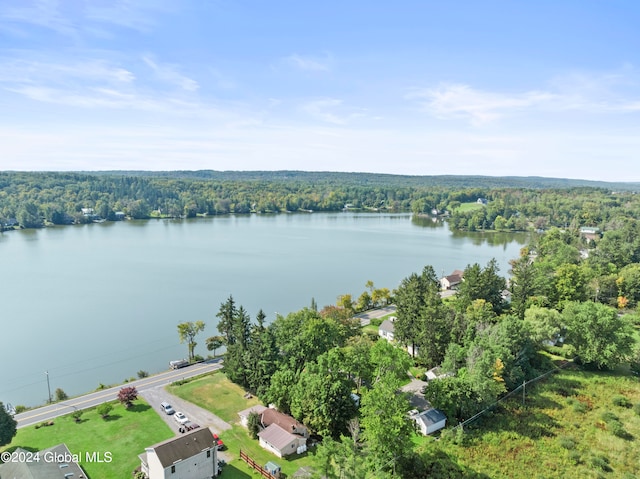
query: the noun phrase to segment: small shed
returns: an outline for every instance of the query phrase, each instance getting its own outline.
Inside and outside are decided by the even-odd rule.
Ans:
[[[271,461],[268,461],[264,467],[264,469],[272,475],[276,477],[280,477],[281,468],[279,465]]]
[[[446,416],[442,411],[432,408],[422,412],[414,411],[410,414],[411,419],[415,422],[418,429],[423,435],[429,435],[445,427],[446,421]]]

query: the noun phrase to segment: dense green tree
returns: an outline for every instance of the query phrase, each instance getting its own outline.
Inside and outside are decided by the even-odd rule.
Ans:
[[[401,383],[393,376],[388,374],[381,377],[379,381],[374,384],[370,390],[364,392],[361,400],[360,419],[363,429],[363,437],[368,454],[370,470],[374,471],[375,477],[386,471],[393,471],[396,461],[411,454],[412,444],[413,427],[407,414],[410,409],[410,405],[405,395],[397,393]]]
[[[592,364],[599,368],[612,368],[631,357],[636,343],[632,324],[627,317],[618,315],[616,310],[602,304],[588,301],[581,303],[569,303],[563,311],[562,315],[566,330],[566,342],[574,347],[577,355],[583,363]]]
[[[394,322],[394,339],[408,347],[414,357],[417,350],[421,361],[428,365],[437,365],[442,361],[446,347],[450,340],[450,333],[449,316],[442,302],[439,282],[432,267],[427,265],[420,275],[413,274],[403,280],[396,292],[395,297],[397,318]]]
[[[515,315],[523,320],[528,304],[529,298],[534,295],[534,288],[535,280],[534,276],[535,272],[529,248],[526,247],[521,249],[520,256],[516,259],[510,261],[511,271],[510,287],[511,297],[511,306]]]
[[[38,228],[43,226],[43,222],[36,204],[30,201],[27,201],[20,206],[17,212],[16,217],[19,224],[24,228]]]
[[[351,379],[344,372],[344,357],[340,349],[336,348],[318,357],[315,363],[308,364],[305,370],[301,372],[298,381],[291,390],[291,414],[320,435],[338,438],[342,434],[346,433],[348,421],[356,415],[356,406],[351,394],[354,385]]]
[[[234,325],[237,313],[235,302],[231,294],[228,299],[223,303],[221,303],[219,311],[216,315],[218,319],[218,323],[217,327],[219,332],[225,337],[225,343],[230,346],[236,342],[235,329]]]
[[[10,443],[12,439],[16,434],[17,430],[17,422],[7,411],[3,403],[0,401],[0,447]]]
[[[195,322],[188,321],[190,322],[179,323],[177,327],[180,341],[182,343],[186,342],[188,347],[188,356],[190,362],[194,359],[194,350],[196,345],[195,338],[200,332],[204,331],[205,325],[203,321],[199,320]]]
[[[504,278],[498,275],[499,269],[496,259],[490,260],[485,268],[481,268],[479,264],[475,264],[467,266],[464,271],[462,283],[458,287],[458,291],[456,295],[456,303],[459,310],[464,311],[471,305],[474,300],[482,299],[491,304],[494,311],[498,314],[502,313],[507,307],[503,297],[503,292],[506,287],[506,282]]]
[[[557,310],[535,306],[531,306],[525,311],[524,322],[525,326],[532,341],[540,347],[547,341],[554,341],[558,338],[562,331],[562,319],[561,315]]]

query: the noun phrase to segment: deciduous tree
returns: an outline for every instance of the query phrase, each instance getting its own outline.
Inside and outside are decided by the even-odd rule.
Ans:
[[[194,350],[196,345],[195,338],[200,332],[204,331],[205,325],[203,321],[199,320],[195,322],[186,322],[178,324],[177,328],[178,330],[180,341],[182,343],[187,342],[188,348],[188,356],[190,361],[192,361],[194,357]]]

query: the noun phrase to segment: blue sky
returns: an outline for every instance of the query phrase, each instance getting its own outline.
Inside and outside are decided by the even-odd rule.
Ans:
[[[640,3],[633,0],[589,1],[369,1],[117,0],[2,0],[0,10],[0,170],[172,170],[177,169],[359,171],[420,175],[465,174],[565,177],[612,181],[640,181]]]

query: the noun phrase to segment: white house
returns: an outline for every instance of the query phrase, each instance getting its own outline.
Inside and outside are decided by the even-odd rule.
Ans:
[[[410,418],[415,422],[418,429],[423,435],[429,435],[445,427],[446,421],[446,417],[443,412],[434,408],[421,412],[414,410],[410,412]]]
[[[258,433],[260,446],[281,458],[296,453],[300,453],[306,451],[306,438],[297,434],[293,434],[285,430],[275,423],[270,425]]]
[[[388,319],[384,320],[380,325],[378,331],[379,336],[389,341],[393,341],[394,337],[394,323],[393,323],[396,318],[392,316]]]
[[[211,479],[217,476],[217,458],[215,441],[212,432],[207,428],[203,428],[146,448],[144,453],[139,456],[141,463],[141,469],[148,479]]]
[[[454,270],[451,274],[440,279],[441,289],[444,290],[451,290],[456,288],[463,280],[463,275],[465,273],[461,270]]]

